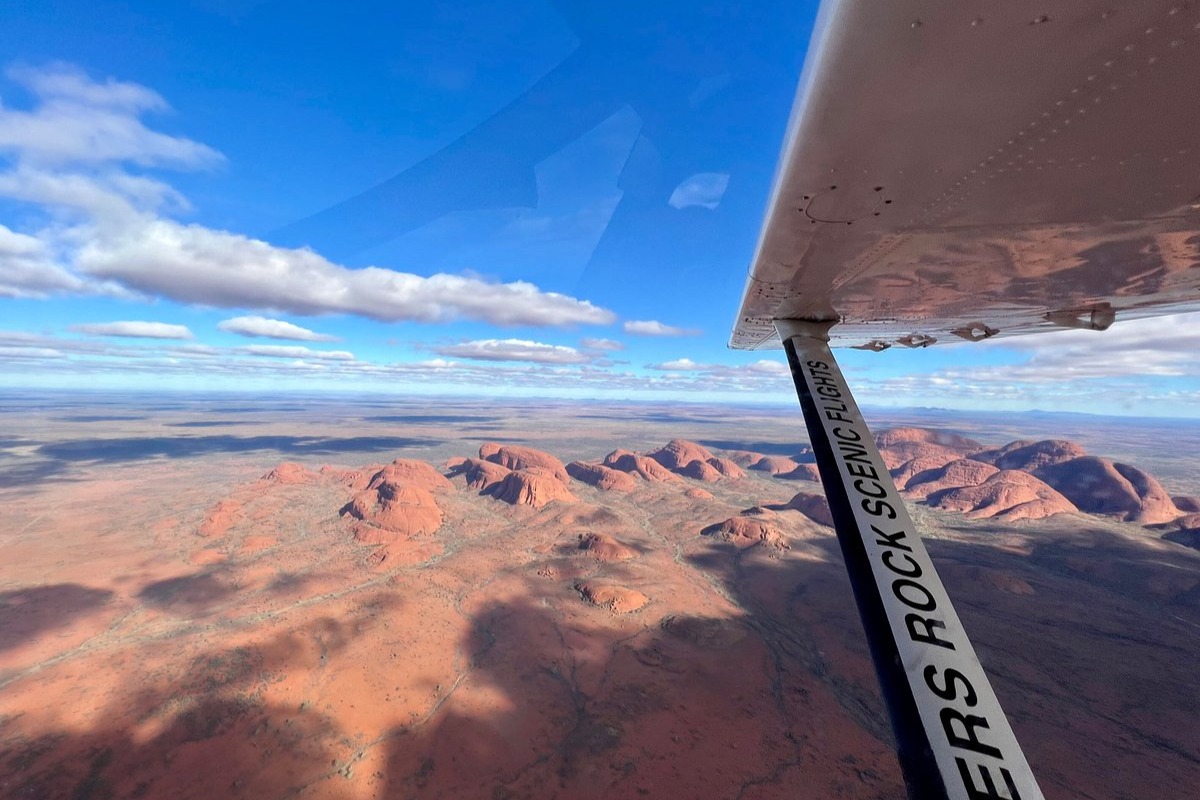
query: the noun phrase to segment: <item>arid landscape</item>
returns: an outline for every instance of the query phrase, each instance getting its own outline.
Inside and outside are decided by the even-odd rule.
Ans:
[[[16,798],[901,798],[904,794],[888,725],[798,409],[514,401],[488,404],[446,398],[201,396],[10,393],[0,408],[0,796]],[[966,417],[916,410],[870,414],[880,445],[1048,798],[1176,798],[1200,780],[1200,427],[1190,423],[1045,414]]]

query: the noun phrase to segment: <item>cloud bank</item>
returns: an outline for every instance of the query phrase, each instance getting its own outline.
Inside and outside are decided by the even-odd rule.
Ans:
[[[80,324],[71,326],[71,330],[93,336],[183,340],[194,339],[194,334],[184,325],[145,321],[117,321],[108,323]]]
[[[541,364],[575,365],[588,363],[593,359],[571,347],[546,344],[533,341],[516,339],[487,339],[440,346],[432,348],[436,354],[453,358],[463,358],[472,360],[502,362],[525,362]]]
[[[221,321],[216,325],[219,330],[243,336],[301,341],[320,342],[338,341],[338,337],[318,333],[311,330],[285,321],[256,316],[242,316]]]
[[[206,169],[223,160],[219,153],[193,140],[152,131],[141,119],[146,113],[167,109],[164,99],[145,87],[111,80],[101,83],[70,67],[57,65],[46,68],[9,70],[8,78],[26,87],[36,100],[28,111],[0,104],[0,152],[11,165],[0,173],[0,197],[37,209],[43,219],[41,227],[23,232],[0,227],[0,296],[37,297],[66,292],[123,292],[223,308],[250,308],[303,315],[348,313],[383,321],[445,322],[464,318],[504,326],[562,327],[611,324],[617,319],[610,310],[521,281],[501,283],[470,275],[440,273],[426,276],[374,266],[354,270],[330,261],[310,249],[281,247],[240,234],[177,221],[169,213],[187,210],[187,200],[162,180],[133,172],[129,168]]]

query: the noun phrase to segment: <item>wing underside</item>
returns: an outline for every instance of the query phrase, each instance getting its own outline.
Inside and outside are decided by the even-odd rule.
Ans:
[[[1200,5],[1174,0],[1145,0],[1129,4],[1008,1],[1002,4],[843,0],[825,5],[815,33],[768,212],[730,344],[738,350],[779,347],[774,319],[836,319],[834,345],[878,348],[1031,333],[1060,326],[1104,327],[1113,320],[1200,309]]]

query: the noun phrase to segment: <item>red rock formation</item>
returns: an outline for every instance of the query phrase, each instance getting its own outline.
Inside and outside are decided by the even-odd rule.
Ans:
[[[447,472],[457,473],[469,459],[465,457],[457,456],[446,460],[443,467]]]
[[[701,445],[689,441],[678,439],[673,439],[660,449],[648,454],[648,456],[668,469],[675,471],[683,468],[695,461],[706,462],[715,456]]]
[[[315,480],[316,476],[302,465],[290,462],[286,462],[278,465],[259,480],[272,482],[286,485],[311,483]]]
[[[356,531],[356,539],[373,543],[434,533],[441,525],[442,513],[430,491],[418,486],[401,484],[384,479],[359,494],[342,509],[342,514],[351,516],[366,523],[362,533]]]
[[[1165,522],[1177,518],[1180,513],[1163,487],[1151,476],[1135,467],[1092,456],[1084,456],[1038,468],[1033,474],[1055,488],[1083,511],[1146,524]]]
[[[915,428],[898,428],[882,432],[875,439],[884,462],[889,470],[893,470],[905,463],[916,458],[936,456],[945,456],[945,462],[969,455],[982,449],[982,445],[974,440],[954,434]]]
[[[958,459],[938,468],[925,470],[917,473],[910,478],[905,487],[906,493],[913,498],[922,499],[935,492],[962,487],[977,486],[999,471],[994,465],[970,459]]]
[[[960,460],[960,457],[948,451],[940,451],[934,454],[921,456],[911,459],[896,467],[890,468],[890,473],[896,486],[901,489],[906,489],[914,476],[920,473],[938,469],[954,461]]]
[[[637,482],[630,474],[602,465],[576,461],[567,465],[566,469],[569,475],[575,479],[603,490],[630,491],[636,488]]]
[[[713,495],[704,489],[698,488],[691,488],[685,491],[685,496],[691,499],[700,500],[709,500],[713,499]]]
[[[1189,514],[1200,513],[1200,497],[1190,496],[1173,496],[1172,500],[1179,511]]]
[[[818,468],[815,464],[806,463],[802,463],[797,465],[795,469],[790,472],[777,475],[775,477],[788,480],[799,480],[820,483],[821,480]]]
[[[757,463],[762,460],[765,456],[760,453],[749,451],[736,450],[734,451],[727,451],[729,459],[743,468],[754,468]]]
[[[244,514],[241,502],[234,500],[224,500],[217,503],[215,507],[210,511],[199,527],[198,534],[207,537],[217,536],[225,534],[235,523],[243,518]]]
[[[792,472],[798,468],[799,464],[792,459],[784,456],[759,456],[758,460],[751,464],[747,465],[751,469],[758,471],[764,471],[775,476]]]
[[[762,543],[778,549],[789,549],[786,538],[777,525],[769,517],[741,515],[705,529],[703,534],[715,536],[741,547]]]
[[[483,491],[501,482],[510,474],[511,470],[493,462],[474,459],[466,459],[457,469],[456,474],[461,474],[466,478],[468,487],[476,490]]]
[[[833,519],[827,499],[822,495],[803,493],[798,493],[786,504],[785,508],[799,511],[811,520],[817,524],[833,528]]]
[[[656,451],[650,453],[648,457],[672,472],[703,481],[711,482],[723,477],[736,479],[744,477],[744,472],[733,460],[717,457],[699,444],[679,439],[673,439],[668,444]]]
[[[319,472],[320,477],[326,480],[335,482],[345,486],[356,492],[366,489],[372,477],[385,466],[381,464],[374,464],[358,469],[349,469],[334,467],[330,465],[323,465]]]
[[[580,535],[580,541],[579,548],[588,552],[599,561],[608,562],[616,562],[629,560],[634,558],[639,554],[636,550],[607,534],[594,532]]]
[[[509,472],[500,482],[488,488],[487,493],[496,498],[513,505],[527,505],[539,509],[554,501],[575,502],[575,498],[553,471],[534,467]]]
[[[706,462],[723,476],[732,479],[739,479],[744,477],[745,473],[735,462],[730,459],[719,457],[713,457]]]
[[[597,606],[606,608],[615,613],[622,614],[629,613],[639,610],[649,602],[649,598],[641,592],[627,587],[589,581],[580,584],[576,587],[583,599]]]
[[[714,482],[718,480],[722,477],[721,473],[714,467],[705,461],[695,460],[687,464],[687,465],[675,470],[676,473],[687,477],[706,482]]]
[[[971,458],[993,464],[999,469],[1012,469],[1033,472],[1039,468],[1068,461],[1086,455],[1086,451],[1079,445],[1067,440],[1045,440],[1033,442],[1018,440],[1010,443],[1001,448],[974,454]]]
[[[604,465],[627,473],[636,474],[649,481],[654,482],[679,481],[679,477],[654,460],[623,449],[618,449],[607,455],[604,460]]]
[[[406,459],[398,459],[380,469],[372,477],[367,488],[374,488],[378,484],[385,482],[416,486],[431,492],[448,492],[454,490],[454,485],[431,465],[423,461]]]
[[[486,443],[480,447],[480,458],[504,466],[511,470],[521,470],[531,468],[546,470],[565,485],[569,485],[570,478],[563,463],[555,457],[542,451],[527,447],[511,445],[501,445],[494,443]]]
[[[955,449],[978,450],[982,448],[981,444],[975,440],[957,434],[912,427],[899,427],[880,432],[876,437],[876,444],[879,449],[890,448],[906,443],[927,443]]]
[[[994,518],[1009,521],[1024,519],[1039,519],[1060,513],[1074,512],[1078,510],[1066,497],[1034,476],[1016,470],[1003,470],[994,473],[979,485],[947,489],[932,493],[926,498],[929,506],[963,512],[970,518]]]

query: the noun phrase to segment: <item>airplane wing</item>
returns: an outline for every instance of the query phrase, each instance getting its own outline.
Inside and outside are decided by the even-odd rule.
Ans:
[[[775,185],[730,343],[735,350],[780,347],[773,319],[840,320],[830,332],[832,344],[876,349],[1032,333],[1060,326],[1104,328],[1113,320],[1200,310],[1200,4],[1171,0],[1053,3],[1011,0],[1005,3],[845,0],[824,3],[803,75]]]

